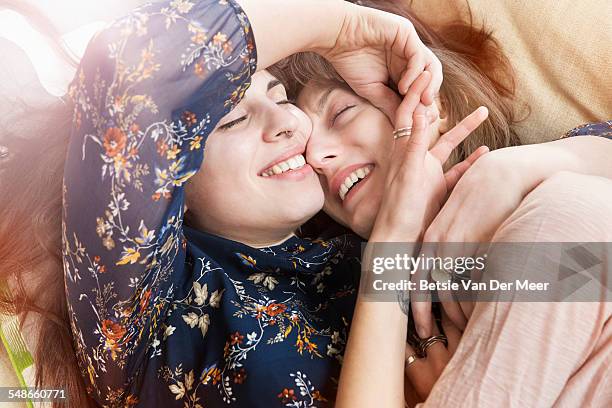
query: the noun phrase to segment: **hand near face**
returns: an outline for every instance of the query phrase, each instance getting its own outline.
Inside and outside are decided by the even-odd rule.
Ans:
[[[426,117],[426,109],[420,102],[419,96],[429,83],[430,77],[429,72],[423,72],[411,87],[396,113],[396,129],[412,127],[412,136],[396,139],[386,180],[385,192],[370,240],[381,239],[385,241],[406,242],[414,242],[420,240],[426,228],[440,208],[448,192],[467,168],[479,157],[488,151],[485,147],[480,148],[467,159],[452,168],[445,174],[442,167],[453,150],[481,123],[486,119],[488,112],[484,106],[478,109],[438,139],[434,146],[429,151],[429,121]]]
[[[398,109],[396,118],[397,128],[404,128],[412,126],[412,136],[396,139],[391,164],[387,177],[385,192],[370,240],[381,242],[421,242],[426,229],[440,210],[449,192],[469,167],[480,157],[489,151],[485,146],[478,149],[465,160],[444,173],[443,166],[453,150],[475,129],[487,118],[488,112],[484,107],[479,108],[438,139],[429,151],[429,122],[425,116],[425,109],[420,103],[419,96],[429,80],[429,74],[425,71],[414,83]],[[411,302],[416,329],[421,338],[431,335],[431,301],[427,300],[429,294],[414,291]],[[420,269],[410,277],[414,281],[427,280],[429,271]]]
[[[442,69],[440,61],[420,40],[411,22],[400,16],[371,8],[352,5],[349,8],[335,45],[332,49],[322,53],[357,94],[368,100],[392,119],[401,101],[397,95],[387,84],[391,81],[397,84],[400,93],[405,94],[411,85],[423,71],[430,72],[431,80],[418,97],[426,105],[432,104],[442,82]]]

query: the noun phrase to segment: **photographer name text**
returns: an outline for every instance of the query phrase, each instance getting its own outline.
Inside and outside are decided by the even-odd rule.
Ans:
[[[372,288],[377,291],[411,291],[415,290],[424,291],[428,290],[449,291],[457,291],[461,290],[472,291],[545,291],[549,290],[550,282],[537,282],[526,280],[516,280],[512,282],[507,282],[496,280],[491,280],[483,282],[475,282],[471,280],[434,282],[424,279],[416,281],[404,280],[396,282],[387,282],[380,279],[372,281]]]

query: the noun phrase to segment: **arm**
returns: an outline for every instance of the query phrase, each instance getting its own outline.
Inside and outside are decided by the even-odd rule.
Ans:
[[[69,92],[75,105],[74,121],[66,161],[64,179],[63,250],[67,301],[80,367],[98,402],[116,401],[130,393],[137,393],[137,376],[147,358],[147,350],[159,331],[174,291],[184,280],[184,240],[182,231],[184,183],[200,168],[204,140],[219,119],[238,102],[255,69],[256,57],[251,29],[247,19],[233,3],[223,5],[216,1],[201,1],[189,7],[172,6],[167,3],[152,5],[138,10],[115,23],[92,39]]]
[[[547,143],[512,147],[497,150],[488,154],[472,166],[458,182],[444,205],[425,233],[425,240],[429,242],[490,242],[498,228],[518,207],[524,198],[542,182],[560,171],[571,171],[577,173],[608,178],[612,178],[612,167],[609,160],[612,154],[612,140],[599,136],[581,135],[574,137],[569,137]],[[453,302],[443,302],[448,315],[457,326],[464,328],[473,306],[467,303],[460,306]],[[424,313],[414,317],[418,321],[426,321],[428,315]],[[440,251],[437,255],[444,256],[445,245],[439,245]]]
[[[455,147],[486,118],[486,110],[480,109],[465,119],[456,127],[441,137],[434,147],[428,152],[428,122],[425,118],[423,106],[418,104],[419,87],[426,85],[428,74],[424,73],[415,82],[398,110],[396,121],[399,128],[412,125],[412,113],[415,113],[412,137],[400,138],[395,141],[391,167],[387,176],[387,188],[362,261],[362,282],[354,313],[340,378],[336,403],[338,407],[368,407],[373,406],[404,407],[404,358],[406,347],[407,317],[404,310],[405,306],[395,302],[385,302],[373,295],[369,299],[364,290],[372,277],[368,261],[377,256],[385,256],[385,242],[405,243],[406,247],[416,249],[415,245],[420,239],[425,223],[431,216],[432,208],[438,208],[440,197],[446,194],[442,165]]]

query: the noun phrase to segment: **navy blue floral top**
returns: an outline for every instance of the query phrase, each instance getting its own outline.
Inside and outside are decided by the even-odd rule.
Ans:
[[[63,256],[67,302],[78,360],[90,394],[103,407],[188,407],[322,407],[332,403],[356,295],[359,245],[349,235],[318,242],[293,237],[279,246],[256,249],[183,226],[184,183],[201,167],[205,139],[220,119],[240,101],[256,68],[256,50],[249,20],[233,0],[175,0],[143,7],[109,26],[91,41],[69,91],[75,110],[65,169],[63,192]]]
[[[294,237],[278,246],[256,249],[183,226],[184,183],[201,167],[205,139],[219,120],[240,101],[256,68],[256,50],[248,19],[233,0],[175,0],[142,7],[98,34],[89,45],[69,92],[75,107],[63,187],[63,257],[68,307],[78,360],[90,394],[104,407],[219,407],[326,406],[332,402],[355,300],[359,245],[346,236],[326,241],[311,241]]]

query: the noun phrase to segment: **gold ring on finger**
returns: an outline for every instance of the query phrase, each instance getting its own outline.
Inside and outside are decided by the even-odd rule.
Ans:
[[[428,348],[437,342],[441,342],[445,344],[444,345],[446,348],[448,344],[448,340],[445,335],[439,334],[441,335],[435,335],[427,338],[421,341],[418,347],[419,349],[419,354],[422,355],[426,355],[426,352]]]
[[[415,354],[412,354],[406,358],[406,367],[410,366],[412,364],[416,361],[417,361],[419,357]]]
[[[412,127],[410,126],[408,127],[404,127],[394,130],[393,134],[394,140],[398,139],[402,137],[406,137],[411,136],[412,132]]]

